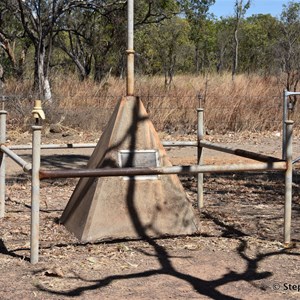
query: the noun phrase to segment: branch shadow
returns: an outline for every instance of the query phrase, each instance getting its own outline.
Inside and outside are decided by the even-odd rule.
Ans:
[[[77,167],[84,167],[88,161],[89,157],[88,155],[76,154],[42,154],[41,159],[41,164],[43,167],[58,168],[67,169]],[[32,158],[32,154],[20,154],[19,156],[26,161],[31,162]]]
[[[237,250],[238,255],[243,259],[247,266],[245,271],[240,273],[230,270],[221,277],[215,280],[206,280],[178,271],[172,262],[172,257],[166,249],[157,242],[158,241],[148,235],[145,228],[142,223],[135,206],[134,200],[136,192],[136,187],[135,180],[129,180],[126,197],[127,209],[136,232],[150,247],[159,264],[159,268],[147,270],[146,271],[119,275],[117,274],[93,280],[86,280],[78,275],[75,277],[82,281],[82,286],[64,291],[59,291],[47,288],[41,285],[36,285],[40,290],[54,295],[73,297],[80,297],[84,292],[88,291],[97,290],[105,287],[116,281],[138,278],[147,278],[160,275],[167,275],[183,281],[190,285],[199,295],[206,296],[215,299],[239,299],[225,294],[219,291],[218,288],[231,282],[244,281],[252,282],[258,280],[268,278],[272,276],[272,272],[259,272],[258,267],[259,263],[268,257],[288,253],[286,251],[278,252],[272,252],[265,254],[259,254],[252,258],[246,255],[247,241],[243,240],[246,235],[242,232],[224,224],[219,224],[227,229],[224,234],[225,237],[231,237],[233,236],[239,240],[239,246]],[[131,133],[130,153],[127,163],[130,165],[134,160],[134,151],[137,143],[135,131],[136,133],[139,123],[146,119],[139,119],[138,114],[139,111],[138,102],[134,112],[135,119],[132,123]],[[294,255],[292,252],[287,254]],[[215,223],[219,220],[213,220]]]
[[[1,254],[13,257],[14,258],[18,258],[26,261],[29,262],[30,260],[29,258],[21,255],[19,255],[15,253],[17,251],[13,250],[9,251],[5,245],[4,241],[1,238],[0,241],[0,254]],[[17,249],[20,250],[29,250],[27,249]]]
[[[232,297],[218,291],[218,288],[229,283],[244,281],[252,283],[258,280],[269,278],[274,274],[268,271],[260,272],[258,271],[259,265],[262,261],[272,256],[288,255],[293,256],[300,256],[300,254],[284,250],[262,254],[257,254],[253,259],[246,255],[247,246],[247,241],[239,239],[239,245],[237,249],[237,253],[245,262],[247,266],[244,272],[240,273],[230,270],[220,278],[208,281],[176,270],[171,261],[172,255],[171,257],[165,248],[161,246],[152,239],[146,238],[147,243],[152,246],[156,257],[160,265],[160,268],[140,272],[118,275],[113,275],[98,279],[92,280],[87,280],[83,278],[78,274],[71,279],[81,280],[86,285],[71,289],[67,291],[57,291],[46,288],[44,286],[38,285],[36,286],[42,291],[60,296],[79,297],[86,292],[100,289],[108,286],[116,281],[123,280],[127,280],[139,278],[148,278],[154,276],[164,275],[171,276],[186,282],[188,284],[200,295],[209,297],[213,299],[239,299],[241,298]]]

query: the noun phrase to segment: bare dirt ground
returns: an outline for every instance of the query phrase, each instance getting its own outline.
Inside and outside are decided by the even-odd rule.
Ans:
[[[260,173],[216,174],[205,175],[205,207],[199,215],[200,231],[198,235],[136,241],[109,241],[90,244],[82,244],[60,224],[58,220],[76,184],[76,179],[43,181],[41,189],[40,238],[40,263],[33,265],[29,264],[30,216],[30,180],[7,158],[8,176],[6,215],[0,222],[0,299],[214,299],[299,299],[300,293],[300,176],[299,167],[295,164],[293,192],[293,217],[292,230],[293,246],[287,249],[282,245],[283,228],[284,176],[279,173]],[[278,133],[254,134],[243,133],[210,136],[206,139],[232,146],[280,157],[281,142]],[[47,167],[83,167],[92,150],[81,150],[43,150],[42,166]],[[100,134],[88,135],[71,131],[69,135],[62,138],[61,134],[50,135],[42,140],[46,143],[96,142]],[[192,148],[167,150],[174,165],[196,163],[196,150]],[[205,150],[205,163],[215,164],[229,162],[252,161]],[[180,177],[189,197],[196,207],[196,181],[193,175]],[[24,134],[18,137],[8,136],[16,144],[30,143],[30,135]],[[295,154],[300,156],[300,142],[299,134],[294,143]],[[23,158],[30,160],[30,154],[25,151],[18,151]],[[172,139],[167,135],[162,133],[162,139]],[[195,137],[188,136],[183,138],[189,140]]]

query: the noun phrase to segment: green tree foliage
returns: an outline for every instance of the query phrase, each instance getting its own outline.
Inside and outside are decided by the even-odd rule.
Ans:
[[[232,34],[233,22],[233,18],[223,18],[220,20],[215,21],[216,43],[216,68],[218,73],[220,73],[224,71],[227,71],[231,69],[232,54],[233,53],[232,44]]]
[[[126,42],[125,38],[124,25],[125,19],[124,4],[115,9],[107,12],[104,14],[98,11],[92,10],[87,10],[83,11],[79,7],[65,16],[62,29],[57,36],[57,45],[66,53],[76,66],[82,80],[88,78],[92,70],[94,70],[94,77],[96,81],[100,81],[112,67],[116,74],[121,49],[125,52]]]
[[[250,8],[251,0],[237,0],[235,1],[234,14],[234,27],[233,42],[234,46],[233,50],[233,57],[232,74],[233,79],[238,69],[239,57],[239,32],[240,24],[247,10]]]
[[[67,14],[63,20],[64,25],[58,37],[58,46],[67,54],[77,67],[81,79],[85,80],[93,69],[94,73],[94,79],[99,82],[109,74],[116,76],[123,76],[126,65],[126,26],[127,22],[126,9],[126,1],[120,1],[118,5],[116,4],[109,10],[98,9],[94,10],[82,10],[82,8],[78,8]],[[167,1],[136,1],[135,8],[135,25],[137,34],[141,30],[146,26],[150,27],[154,24],[157,24],[174,16],[179,11],[179,7],[175,1],[171,0]]]
[[[279,21],[275,18],[268,14],[261,14],[257,15],[253,15],[243,22],[240,29],[240,72],[254,73],[257,72],[266,75],[272,74],[276,67],[276,62],[274,62],[274,57],[273,53],[278,36],[279,28]]]
[[[292,2],[292,1],[285,5],[281,15],[280,32],[281,33],[280,38],[277,43],[277,48],[276,55],[280,60],[281,65],[282,69],[286,74],[286,80],[285,85],[287,89],[292,91],[296,91],[299,83],[300,77],[300,15],[300,2]]]
[[[148,26],[140,30],[137,34],[137,60],[139,69],[144,73],[155,74],[163,73],[165,77],[165,85],[170,86],[172,82],[175,72],[179,70],[185,70],[187,71],[191,69],[192,64],[188,57],[191,53],[192,49],[192,45],[188,38],[188,34],[190,29],[188,22],[182,18],[174,17],[175,18],[165,20],[162,22]]]
[[[190,24],[190,38],[193,42],[195,47],[195,64],[196,72],[199,73],[201,69],[201,66],[204,66],[203,59],[201,64],[201,52],[204,51],[204,59],[206,62],[207,50],[207,46],[208,38],[206,34],[207,32],[206,25],[208,24],[207,21],[209,14],[208,14],[210,6],[214,4],[216,0],[206,0],[202,1],[192,0],[182,0],[181,3],[186,18]]]
[[[23,78],[24,71],[24,67],[28,51],[31,45],[30,40],[24,36],[23,28],[16,17],[14,13],[7,7],[6,2],[0,2],[0,48],[5,55],[2,55],[1,63],[4,65],[6,76],[12,75],[17,77],[19,79]]]
[[[166,86],[170,86],[175,74],[201,72],[232,72],[233,76],[238,72],[257,73],[267,75],[284,75],[286,89],[296,90],[299,82],[300,58],[300,1],[293,1],[284,6],[280,19],[267,15],[254,15],[245,19],[245,14],[251,3],[249,0],[237,0],[232,9],[233,13],[231,17],[216,19],[209,11],[215,0],[196,1],[192,0],[135,0],[135,50],[136,72],[147,75],[160,74],[165,76]],[[91,77],[100,82],[109,75],[122,77],[125,73],[127,38],[127,0],[0,0],[0,70],[2,65],[7,76],[13,76],[20,79],[25,75],[29,76],[34,71],[34,87],[40,96],[51,99],[50,72],[53,67],[58,71],[64,72],[76,70],[82,80]]]
[[[145,25],[149,24],[158,23],[166,19],[169,19],[174,16],[180,12],[180,5],[177,1],[171,0],[141,0],[139,1],[135,1],[135,26]]]

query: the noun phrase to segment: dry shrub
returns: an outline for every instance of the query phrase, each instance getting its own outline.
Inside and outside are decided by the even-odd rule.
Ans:
[[[171,87],[165,88],[163,77],[136,77],[136,95],[140,96],[157,130],[175,131],[181,133],[189,133],[195,131],[197,120],[196,109],[200,104],[205,110],[205,124],[207,129],[216,132],[237,131],[250,130],[248,131],[280,130],[282,114],[282,87],[275,78],[266,78],[255,75],[238,75],[233,82],[229,74],[217,75],[195,76],[185,75],[175,77]],[[80,82],[75,74],[64,77],[59,75],[52,78],[53,104],[44,105],[49,124],[63,120],[63,125],[83,130],[103,130],[118,100],[126,94],[126,85],[124,80],[111,77],[101,84],[88,80]],[[6,93],[18,96],[8,105],[13,114],[14,124],[21,127],[27,124],[30,117],[33,97],[30,93],[30,82],[26,81],[20,83],[10,80],[6,85]],[[299,109],[294,112],[294,119],[299,121]]]
[[[218,132],[227,131],[238,131],[247,130],[252,131],[275,130],[279,130],[281,125],[282,113],[282,90],[278,86],[276,78],[265,79],[258,76],[250,76],[238,75],[233,82],[231,76],[227,75],[215,82],[213,77],[209,85],[206,104],[205,105],[206,114],[206,123],[209,128]]]

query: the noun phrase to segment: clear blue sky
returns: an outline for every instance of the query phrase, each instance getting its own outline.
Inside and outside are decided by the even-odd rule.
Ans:
[[[274,16],[275,17],[279,17],[281,13],[283,4],[287,4],[290,0],[252,0],[252,3],[246,14],[246,17],[250,16],[254,14],[268,14],[268,13]],[[235,0],[216,0],[215,4],[210,8],[210,12],[214,13],[218,18],[222,16],[225,17],[232,16],[234,13],[234,6]],[[294,1],[297,2],[299,1]]]

